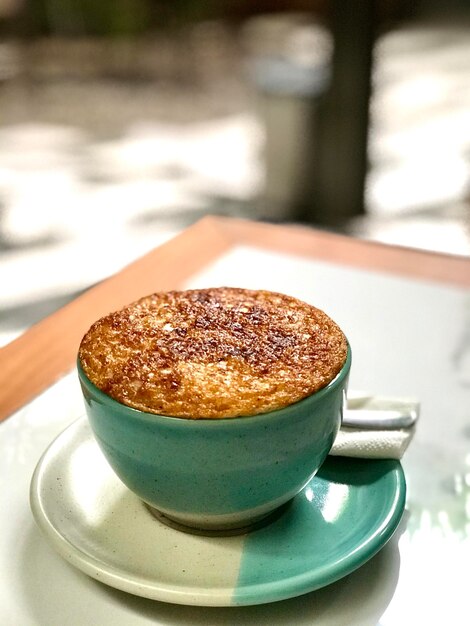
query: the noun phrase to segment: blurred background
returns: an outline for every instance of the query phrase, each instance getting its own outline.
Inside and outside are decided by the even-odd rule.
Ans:
[[[261,0],[253,4],[247,0],[99,0],[0,0],[0,346],[98,280],[117,270],[207,214],[227,215],[279,223],[299,223],[385,242],[462,255],[470,255],[470,4],[464,0],[437,1],[373,0]]]

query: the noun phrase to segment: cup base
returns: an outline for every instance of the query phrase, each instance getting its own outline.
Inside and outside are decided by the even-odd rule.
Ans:
[[[233,536],[250,533],[271,523],[278,519],[290,505],[292,501],[291,500],[280,506],[276,509],[260,517],[249,523],[234,527],[213,528],[192,526],[183,523],[175,518],[161,512],[147,503],[144,503],[152,515],[157,519],[168,526],[176,530],[194,535],[214,537]]]

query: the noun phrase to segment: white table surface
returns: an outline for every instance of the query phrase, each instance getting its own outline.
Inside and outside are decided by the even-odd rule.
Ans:
[[[54,437],[83,412],[77,381],[73,373],[0,425],[0,492],[2,496],[0,546],[0,625],[5,626],[123,626],[203,624],[309,624],[339,626],[390,626],[458,624],[470,623],[470,608],[467,597],[470,583],[470,295],[462,289],[344,267],[240,246],[235,248],[188,282],[187,287],[227,285],[271,289],[295,295],[325,310],[343,327],[353,348],[353,365],[350,388],[379,394],[420,399],[422,408],[418,431],[403,461],[408,484],[407,508],[400,527],[390,542],[370,561],[354,573],[322,590],[276,604],[239,608],[203,608],[172,605],[135,597],[105,586],[86,576],[56,555],[37,528],[30,511],[28,494],[31,475],[43,451]]]

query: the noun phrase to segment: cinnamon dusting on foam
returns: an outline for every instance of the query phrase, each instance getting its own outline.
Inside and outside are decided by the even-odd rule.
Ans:
[[[99,320],[87,332],[80,345],[79,360],[86,375],[102,391],[122,403],[137,409],[157,414],[189,418],[221,418],[259,414],[287,406],[319,390],[333,380],[345,363],[347,352],[347,340],[338,325],[319,309],[289,296],[265,291],[255,291],[233,288],[214,288],[153,294]]]

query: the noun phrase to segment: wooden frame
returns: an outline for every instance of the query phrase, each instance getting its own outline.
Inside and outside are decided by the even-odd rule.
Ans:
[[[170,241],[152,251],[113,276],[91,288],[72,302],[32,327],[14,341],[0,349],[0,420],[5,418],[44,390],[73,368],[79,343],[85,332],[96,319],[148,293],[178,288],[184,281],[236,245],[241,244],[308,257],[353,267],[408,276],[414,278],[441,282],[462,287],[470,287],[470,259],[369,242],[299,226],[274,225],[231,218],[206,217]]]

